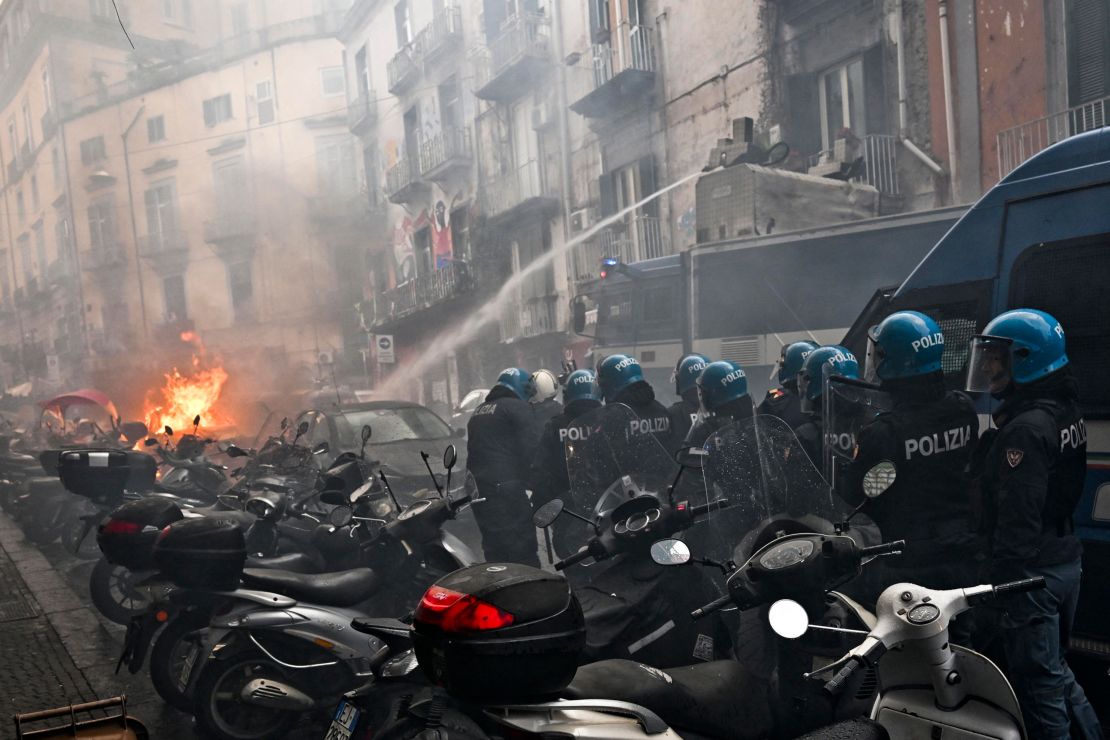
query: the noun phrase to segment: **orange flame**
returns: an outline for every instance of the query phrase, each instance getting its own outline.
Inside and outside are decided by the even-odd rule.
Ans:
[[[204,346],[195,332],[187,331],[181,334],[182,341],[192,344],[194,348],[192,373],[184,375],[175,367],[172,372],[164,376],[165,382],[162,387],[148,393],[144,406],[143,415],[152,433],[160,432],[165,425],[177,430],[191,432],[194,418],[199,415],[205,427],[231,426],[233,421],[216,407],[229,374],[219,365],[207,368],[201,368],[202,359],[206,354]]]

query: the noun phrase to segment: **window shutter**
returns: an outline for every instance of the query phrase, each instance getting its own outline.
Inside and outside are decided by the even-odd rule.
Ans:
[[[657,188],[654,159],[651,154],[640,159],[638,164],[639,168],[640,189],[639,198],[641,199],[655,192]],[[643,213],[647,216],[654,217],[658,217],[658,199],[655,199],[645,204],[642,208]]]
[[[1070,91],[1071,105],[1078,105],[1110,95],[1110,0],[1071,0],[1071,70]]]
[[[601,216],[604,217],[615,214],[617,209],[615,186],[613,179],[613,173],[604,173],[599,179]]]

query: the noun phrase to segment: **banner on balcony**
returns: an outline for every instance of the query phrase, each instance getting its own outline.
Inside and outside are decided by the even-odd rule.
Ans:
[[[394,364],[396,361],[393,339],[393,335],[377,335],[375,340],[377,361],[383,364]]]

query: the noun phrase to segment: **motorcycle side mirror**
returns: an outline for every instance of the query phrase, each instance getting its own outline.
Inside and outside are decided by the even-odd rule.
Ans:
[[[560,499],[554,499],[536,510],[532,518],[533,525],[537,528],[542,529],[546,529],[557,519],[564,509],[564,502]]]
[[[804,607],[797,602],[789,599],[782,599],[773,603],[768,612],[768,618],[771,628],[777,635],[786,639],[797,639],[807,632],[809,625],[809,617]]]
[[[680,449],[676,452],[674,458],[676,462],[685,467],[693,469],[701,469],[704,464],[704,460],[708,455],[707,451],[700,447],[690,447]]]
[[[862,484],[863,491],[866,497],[872,499],[879,497],[893,485],[897,476],[895,465],[890,461],[881,461],[866,472],[863,477]]]
[[[199,427],[201,422],[201,416],[198,414],[193,418],[194,434]]]
[[[656,564],[666,566],[682,565],[691,561],[691,553],[686,543],[676,539],[665,539],[654,542],[650,549],[651,558]]]
[[[227,447],[226,454],[232,458],[245,457],[250,456],[248,452],[237,446],[232,444]]]
[[[329,443],[325,440],[317,444],[312,450],[314,455],[319,455],[328,453],[330,449]]]
[[[444,468],[450,471],[457,464],[457,451],[454,443],[447,446],[444,452],[443,461]]]
[[[310,426],[308,421],[302,421],[298,426],[296,431],[297,437],[304,436],[309,430]]]
[[[159,444],[157,439],[150,437],[152,438],[147,438],[144,442],[144,446],[150,447],[155,446]]]
[[[166,425],[163,430],[165,435],[168,436],[172,436],[174,435],[174,431],[170,426]]]
[[[367,424],[362,426],[361,431],[361,441],[364,445],[369,441],[372,435],[372,430],[371,425]]]
[[[352,521],[353,517],[352,509],[348,506],[344,505],[338,505],[328,513],[328,523],[337,528],[345,527]]]

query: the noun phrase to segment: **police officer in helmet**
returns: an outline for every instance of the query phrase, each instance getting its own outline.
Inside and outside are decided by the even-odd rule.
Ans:
[[[1073,530],[1072,515],[1082,493],[1086,474],[1086,429],[1078,403],[1078,387],[1069,370],[1063,327],[1052,315],[1033,309],[1017,309],[1000,314],[972,339],[967,391],[988,392],[1002,403],[993,415],[998,428],[992,439],[984,435],[983,444],[988,444],[983,475],[985,526],[989,543],[989,580],[994,583],[1044,576],[1048,588],[1007,596],[1000,621],[1010,681],[1020,702],[1030,738],[1101,737],[1098,719],[1064,658],[1080,590],[1081,545]]]
[[[700,409],[697,385],[697,378],[709,362],[709,358],[697,353],[683,356],[676,365],[672,378],[675,384],[675,392],[679,399],[668,408],[672,421],[672,435],[677,442],[685,440],[691,428],[697,421]]]
[[[548,421],[542,431],[540,442],[531,467],[531,489],[533,493],[533,504],[536,508],[556,498],[562,498],[567,505],[573,505],[565,453],[566,441],[576,442],[586,440],[590,432],[589,426],[579,418],[601,406],[601,393],[593,370],[575,370],[567,376],[563,390],[563,411]],[[583,524],[569,517],[562,517],[554,524],[556,549],[559,553],[570,554],[587,541],[588,533]]]
[[[751,418],[756,413],[749,393],[746,373],[738,364],[725,360],[709,363],[699,375],[696,385],[701,410],[698,422],[687,436],[687,444],[700,447],[714,433],[729,424]]]
[[[507,368],[501,372],[496,383],[468,421],[467,465],[478,487],[479,495],[487,500],[473,509],[482,537],[486,561],[518,562],[538,567],[537,542],[531,520],[532,508],[526,493],[526,486],[535,443],[539,436],[536,426],[536,418],[527,399],[528,371],[518,368]]]
[[[906,539],[907,547],[900,557],[883,559],[880,582],[883,587],[899,582],[927,584],[930,588],[949,589],[975,585],[983,552],[974,521],[974,487],[966,471],[977,441],[978,419],[971,401],[965,394],[945,390],[942,362],[945,341],[939,325],[930,317],[913,310],[894,313],[870,330],[865,379],[876,383],[891,396],[892,408],[859,430],[855,454],[845,473],[841,494],[852,505],[867,501],[864,511],[881,529],[884,540]],[[891,486],[875,498],[866,499],[862,484],[865,473],[883,462],[893,464],[896,476]],[[953,639],[967,644],[970,634],[966,617],[963,625],[954,625]]]
[[[541,431],[549,420],[562,413],[563,408],[556,398],[559,388],[558,380],[552,372],[546,369],[541,369],[532,373],[526,386],[529,401],[532,405],[532,409],[537,418],[537,426]]]
[[[785,345],[782,350],[778,368],[778,377],[779,387],[769,390],[764,400],[759,404],[757,412],[762,415],[772,415],[781,419],[793,430],[807,421],[806,415],[801,411],[801,401],[799,397],[797,385],[797,376],[810,352],[819,346],[814,342],[804,340]]]
[[[795,386],[798,396],[798,412],[804,420],[794,428],[794,432],[814,467],[821,471],[824,452],[825,436],[824,402],[825,392],[825,382],[829,377],[859,378],[859,363],[850,349],[836,344],[831,344],[824,347],[818,347],[808,352],[796,377]]]
[[[638,361],[626,355],[617,354],[608,356],[601,362],[597,375],[597,380],[606,405],[622,404],[627,406],[642,420],[647,423],[644,428],[652,430],[651,432],[665,449],[673,452],[678,444],[674,439],[671,427],[671,418],[666,408],[655,399],[654,389],[643,377],[642,369]]]

